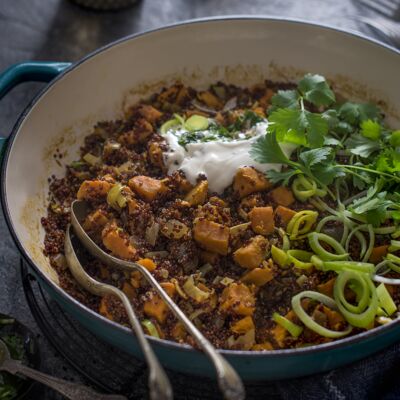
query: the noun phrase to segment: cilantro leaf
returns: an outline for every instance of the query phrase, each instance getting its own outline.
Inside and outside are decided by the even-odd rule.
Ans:
[[[271,170],[267,171],[266,174],[269,180],[274,184],[278,183],[282,181],[282,184],[286,186],[288,185],[291,178],[296,175],[300,173],[300,170],[290,168],[283,171],[279,171]]]
[[[335,146],[342,147],[343,147],[341,142],[337,139],[331,136],[326,136],[324,139],[324,145],[327,146],[332,146],[337,147]]]
[[[312,113],[306,110],[295,110],[286,108],[275,111],[270,115],[269,120],[270,121],[269,130],[276,132],[278,140],[290,142],[301,145],[307,145],[313,148],[321,147],[324,141],[324,137],[328,131],[328,125],[327,121],[323,119],[321,115]]]
[[[250,156],[256,161],[260,163],[281,164],[290,165],[295,163],[291,162],[283,152],[277,140],[275,132],[270,132],[263,136],[258,139],[252,146],[250,150]]]
[[[317,148],[322,146],[324,142],[324,138],[328,132],[328,123],[322,118],[320,114],[315,114],[305,111],[305,117],[308,123],[307,130],[307,137],[309,146],[313,148]]]
[[[271,98],[271,102],[272,106],[270,110],[270,112],[274,111],[280,108],[285,108],[294,109],[299,108],[299,93],[295,90],[278,90],[278,92]]]
[[[357,126],[363,121],[369,119],[375,121],[379,121],[381,118],[381,112],[377,106],[369,103],[365,103],[361,104],[350,102],[346,102],[338,108],[338,114],[340,118],[351,125]]]
[[[293,138],[297,136],[300,143],[305,141],[305,133],[304,124],[302,119],[302,115],[300,110],[296,110],[285,108],[273,112],[269,117],[269,121],[270,123],[268,127],[269,131],[275,131],[277,135],[277,139],[280,141],[284,141],[286,136],[288,132],[293,131]],[[293,143],[299,144],[298,141]]]
[[[371,224],[375,227],[380,226],[389,217],[393,217],[393,210],[400,210],[399,198],[399,194],[390,194],[386,191],[381,191],[387,182],[385,179],[379,178],[375,182],[375,184],[368,189],[367,194],[363,197],[354,201],[349,207],[350,211],[356,214],[365,216],[367,222]]]
[[[335,178],[345,175],[343,168],[337,165],[334,161],[335,155],[331,148],[327,147],[320,148],[304,151],[299,154],[299,163],[297,166],[297,171],[302,173],[309,177],[312,180],[318,183],[318,185],[325,186],[331,184]]]
[[[299,157],[302,162],[304,166],[304,170],[307,174],[309,176],[315,179],[317,179],[320,184],[327,185],[331,184],[335,178],[345,175],[343,169],[334,163],[334,154],[331,148],[324,147],[324,148],[313,149],[308,151],[302,152]]]
[[[303,164],[309,168],[316,164],[320,163],[322,161],[327,159],[331,152],[331,149],[327,148],[318,148],[310,150],[307,151],[303,151],[299,156],[300,160],[304,163]]]
[[[394,149],[385,149],[378,157],[375,164],[376,171],[382,172],[395,173],[400,172],[400,153]]]
[[[354,127],[350,124],[344,121],[339,121],[339,122],[335,128],[334,129],[335,132],[339,134],[344,136],[345,135],[350,134],[354,132]]]
[[[298,88],[304,99],[317,106],[328,106],[335,102],[335,96],[333,92],[330,88],[324,77],[320,75],[307,74],[299,83]]]
[[[375,141],[379,139],[381,135],[381,125],[377,122],[370,119],[361,122],[361,135],[367,138]]]
[[[372,224],[374,227],[378,227],[384,222],[385,222],[389,215],[387,210],[393,206],[397,208],[394,202],[387,197],[387,192],[376,193],[377,184],[376,186],[370,189],[365,197],[359,199],[350,206],[350,211],[356,214],[365,216],[368,223]]]
[[[321,183],[325,185],[329,185],[333,183],[334,179],[341,177],[346,175],[342,168],[338,166],[331,162],[324,162],[317,165],[312,168],[312,173],[315,178]]]
[[[364,158],[368,157],[375,152],[381,150],[381,145],[379,141],[375,141],[368,138],[359,134],[353,134],[346,140],[345,144],[348,149],[354,154]]]
[[[396,130],[391,133],[389,141],[390,141],[391,146],[396,147],[400,147],[400,130]]]
[[[328,125],[330,130],[334,130],[337,126],[339,123],[338,115],[337,111],[333,109],[329,109],[321,114],[322,118],[328,122]]]

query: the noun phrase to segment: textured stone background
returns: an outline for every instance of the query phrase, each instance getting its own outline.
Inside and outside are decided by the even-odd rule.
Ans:
[[[47,60],[74,61],[102,45],[129,34],[186,19],[229,14],[260,14],[300,18],[371,33],[363,24],[358,24],[350,17],[359,14],[372,14],[369,10],[362,7],[357,0],[141,0],[134,7],[118,12],[98,13],[85,10],[65,0],[0,0],[0,71],[16,62],[28,60]],[[19,256],[0,212],[0,312],[11,314],[26,324],[35,332],[40,333],[28,308],[21,285],[19,269]],[[1,101],[0,112],[0,137],[8,135],[19,114],[42,85],[37,83],[29,83],[18,87]],[[63,360],[56,356],[45,339],[40,337],[44,361],[44,370],[62,376],[79,380],[79,376],[67,367]],[[43,390],[34,399],[52,399],[57,397]]]

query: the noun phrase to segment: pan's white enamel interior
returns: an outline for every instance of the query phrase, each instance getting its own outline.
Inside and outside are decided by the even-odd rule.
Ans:
[[[387,101],[396,112],[400,112],[400,94],[398,82],[400,67],[400,57],[398,53],[357,37],[326,28],[296,22],[258,19],[227,19],[186,24],[149,33],[120,43],[101,52],[82,63],[58,80],[32,108],[20,127],[11,149],[6,169],[6,199],[13,227],[25,250],[46,274],[52,274],[42,253],[42,231],[40,227],[40,219],[45,213],[47,178],[51,173],[62,174],[62,169],[54,160],[52,155],[56,147],[67,152],[63,162],[70,161],[76,157],[77,146],[90,125],[96,121],[116,117],[121,111],[122,102],[129,89],[144,88],[146,83],[169,81],[179,77],[186,83],[197,86],[220,79],[242,84],[256,83],[271,76],[270,62],[286,67],[285,78],[295,72],[289,68],[320,73],[332,78],[340,74],[339,82],[346,83],[343,77],[367,86],[371,91]],[[279,77],[279,69],[273,68],[273,77]],[[147,87],[149,91],[156,89],[156,85]]]

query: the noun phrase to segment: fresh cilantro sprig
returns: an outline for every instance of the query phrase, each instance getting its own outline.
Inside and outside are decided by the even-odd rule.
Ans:
[[[288,142],[307,147],[314,148],[321,147],[324,143],[324,138],[328,132],[328,125],[327,121],[323,119],[321,115],[316,113],[312,113],[306,110],[303,107],[299,110],[291,109],[287,108],[278,110],[272,113],[269,118],[270,124],[268,128],[269,132],[276,132],[278,140],[282,142]]]
[[[372,187],[368,189],[367,194],[363,197],[354,201],[348,208],[351,212],[360,216],[364,217],[367,223],[371,224],[375,227],[379,227],[383,223],[389,218],[393,219],[395,221],[400,221],[400,193],[390,193],[386,191],[381,191],[386,183],[385,179],[379,178]]]
[[[319,75],[306,74],[299,82],[296,90],[280,90],[272,97],[271,102],[272,106],[270,110],[272,112],[280,108],[299,109],[300,107],[300,99],[304,99],[315,106],[319,107],[324,106],[330,106],[336,101],[334,93],[329,86],[326,80],[323,76]]]
[[[335,96],[323,76],[307,74],[299,83],[296,90],[279,91],[271,99],[272,105],[268,119],[270,123],[269,128],[269,132],[276,132],[278,140],[282,142],[284,141],[311,148],[318,148],[322,146],[329,129],[329,115],[324,116],[319,113],[314,113],[307,110],[304,104],[305,101],[317,107],[321,107],[328,106],[335,102]]]
[[[385,177],[388,184],[381,190],[382,194],[393,183],[397,185],[400,181],[400,131],[389,132],[383,125],[381,112],[377,106],[367,103],[345,102],[337,105],[335,97],[324,77],[308,74],[302,79],[295,90],[280,90],[272,97],[268,120],[269,124],[267,135],[256,142],[251,151],[251,156],[258,162],[285,165],[281,171],[267,171],[268,178],[274,183],[283,182],[286,186],[295,175],[303,174],[322,188],[326,189],[336,179],[343,176],[350,177],[354,187],[361,190],[372,186],[380,176]],[[282,151],[279,144],[284,142],[297,144],[297,159],[289,159]],[[317,110],[321,112],[311,112]]]
[[[271,132],[260,138],[255,142],[251,149],[250,154],[253,159],[260,163],[281,164],[287,167],[281,171],[270,170],[266,172],[268,177],[273,183],[283,182],[286,186],[292,177],[298,174],[303,174],[318,184],[321,188],[325,188],[332,183],[334,179],[344,175],[343,169],[335,164],[333,151],[329,147],[312,149],[300,153],[297,161],[293,161],[286,156],[282,150],[277,140],[277,136],[275,132]]]

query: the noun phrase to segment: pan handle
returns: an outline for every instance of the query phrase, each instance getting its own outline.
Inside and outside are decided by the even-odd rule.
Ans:
[[[71,65],[71,63],[55,62],[36,61],[32,62],[24,62],[13,65],[0,74],[0,99],[4,97],[12,88],[23,82],[32,81],[49,82],[67,68]],[[0,161],[6,145],[7,139],[3,137],[0,137]]]

